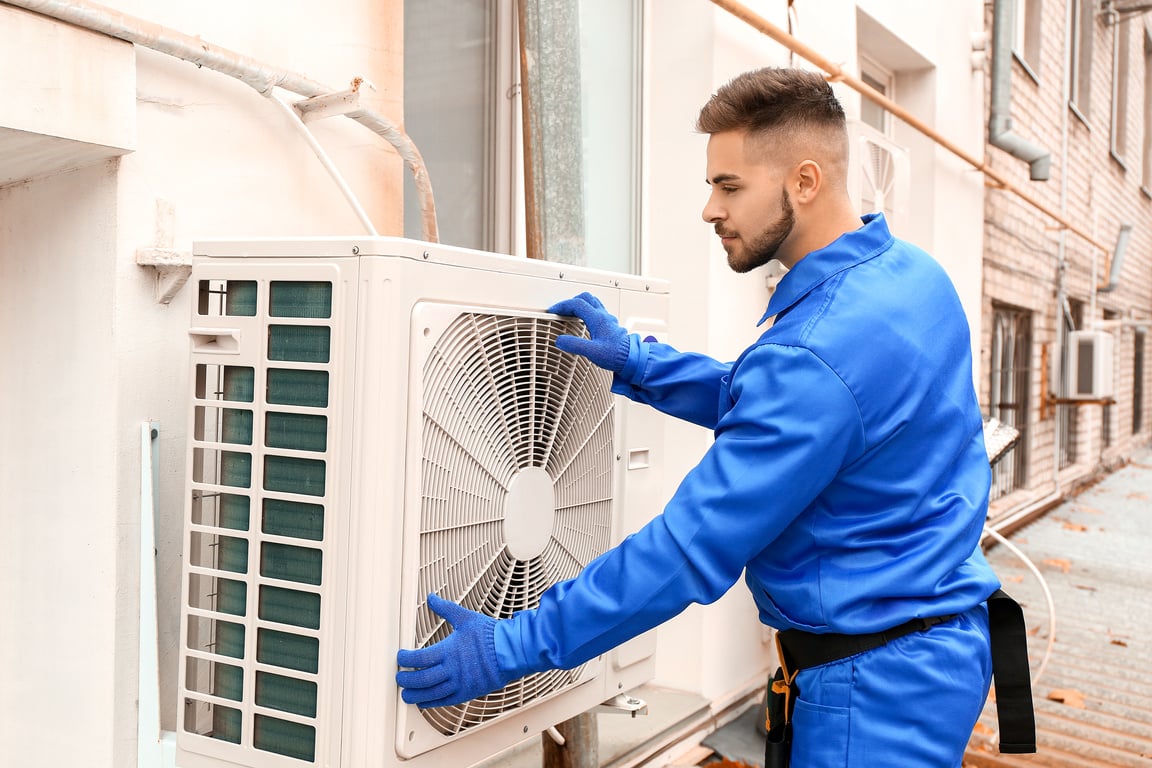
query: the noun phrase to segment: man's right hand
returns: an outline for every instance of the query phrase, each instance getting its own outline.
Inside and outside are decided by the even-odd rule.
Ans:
[[[569,335],[562,335],[557,338],[556,346],[563,351],[584,356],[597,366],[616,373],[621,372],[628,360],[630,348],[629,334],[606,309],[597,297],[587,292],[548,307],[547,311],[554,314],[575,316],[582,320],[588,329],[591,339]]]

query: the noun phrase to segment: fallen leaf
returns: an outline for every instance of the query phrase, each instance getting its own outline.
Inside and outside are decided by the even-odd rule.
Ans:
[[[1049,692],[1047,699],[1059,702],[1071,707],[1081,709],[1085,709],[1086,707],[1082,693],[1074,689],[1054,689]]]
[[[1078,506],[1078,511],[1079,511],[1091,514],[1100,515],[1104,513],[1099,509],[1087,506]]]
[[[1071,564],[1069,560],[1058,558],[1047,558],[1042,561],[1043,564],[1058,568],[1065,573],[1069,572],[1071,568]]]
[[[1148,494],[1141,492],[1133,492],[1128,494],[1127,494],[1126,498],[1130,499],[1139,500],[1147,500],[1150,498]]]
[[[1075,584],[1075,588],[1083,590],[1092,592],[1097,591],[1097,587],[1087,585]]]
[[[1128,647],[1127,642],[1119,639],[1113,639],[1109,642],[1112,644],[1124,647]]]
[[[1067,530],[1077,531],[1080,532],[1084,532],[1088,530],[1087,526],[1081,524],[1070,522],[1065,522],[1062,527]]]
[[[1012,575],[1014,576],[1003,577],[1002,580],[1003,581],[1015,583],[1022,583],[1024,579],[1024,575]]]
[[[977,722],[974,727],[974,732],[981,735],[993,735],[995,732],[995,730],[984,724],[980,722]]]

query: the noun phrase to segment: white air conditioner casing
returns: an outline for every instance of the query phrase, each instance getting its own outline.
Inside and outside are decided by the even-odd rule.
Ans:
[[[1099,399],[1114,397],[1113,370],[1113,338],[1111,334],[1101,331],[1082,330],[1069,332],[1067,342],[1067,364],[1065,368],[1065,397],[1073,399]]]
[[[898,229],[907,215],[910,201],[910,171],[908,150],[894,142],[890,137],[870,125],[859,120],[848,120],[849,154],[848,190],[862,215],[875,212],[883,212],[892,229]]]
[[[394,680],[396,650],[430,644],[448,631],[424,604],[429,591],[494,616],[532,607],[546,587],[571,575],[661,511],[662,416],[610,393],[611,375],[554,347],[556,334],[586,332],[578,320],[546,314],[543,308],[583,291],[593,292],[630,331],[667,340],[668,286],[658,280],[398,239],[379,237],[196,242],[191,284],[198,293],[190,332],[192,368],[180,644],[177,764],[189,768],[309,766],[469,766],[647,681],[653,674],[654,633],[648,633],[574,670],[533,675],[465,706],[423,710],[403,704]]]

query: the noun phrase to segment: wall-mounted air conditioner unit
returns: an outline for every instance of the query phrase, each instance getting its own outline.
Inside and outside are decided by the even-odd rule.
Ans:
[[[555,348],[557,334],[586,332],[578,320],[545,314],[544,307],[587,289],[632,330],[665,339],[668,296],[665,284],[637,277],[389,238],[198,243],[191,280],[198,293],[191,332],[191,407],[180,650],[177,762],[179,766],[466,766],[474,763],[643,683],[653,672],[654,636],[650,633],[574,670],[535,674],[470,703],[422,711],[402,703],[394,682],[396,649],[426,646],[449,631],[424,603],[430,591],[496,617],[533,607],[546,588],[579,572],[588,562],[659,512],[663,433],[659,414],[610,394],[610,374]]]
[[[1100,399],[1114,396],[1113,375],[1113,336],[1108,332],[1084,330],[1069,332],[1067,342],[1067,364],[1065,368],[1065,397],[1075,399]]]
[[[848,181],[850,195],[857,204],[861,214],[883,212],[892,228],[897,229],[902,223],[902,217],[906,216],[910,200],[910,169],[907,149],[897,144],[889,137],[872,126],[859,120],[848,120],[848,127],[850,146]]]

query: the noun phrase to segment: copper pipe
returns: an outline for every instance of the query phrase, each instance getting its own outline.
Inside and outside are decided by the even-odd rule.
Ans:
[[[830,81],[843,83],[886,110],[984,174],[991,182],[987,186],[994,186],[1014,194],[1058,223],[1060,228],[1069,230],[1106,254],[1106,262],[1110,260],[1111,250],[1070,220],[1016,186],[982,160],[976,158],[954,143],[931,128],[893,101],[869,86],[806,44],[734,0],[709,0],[718,6],[826,72]],[[1109,271],[1106,263],[1104,272]]]

